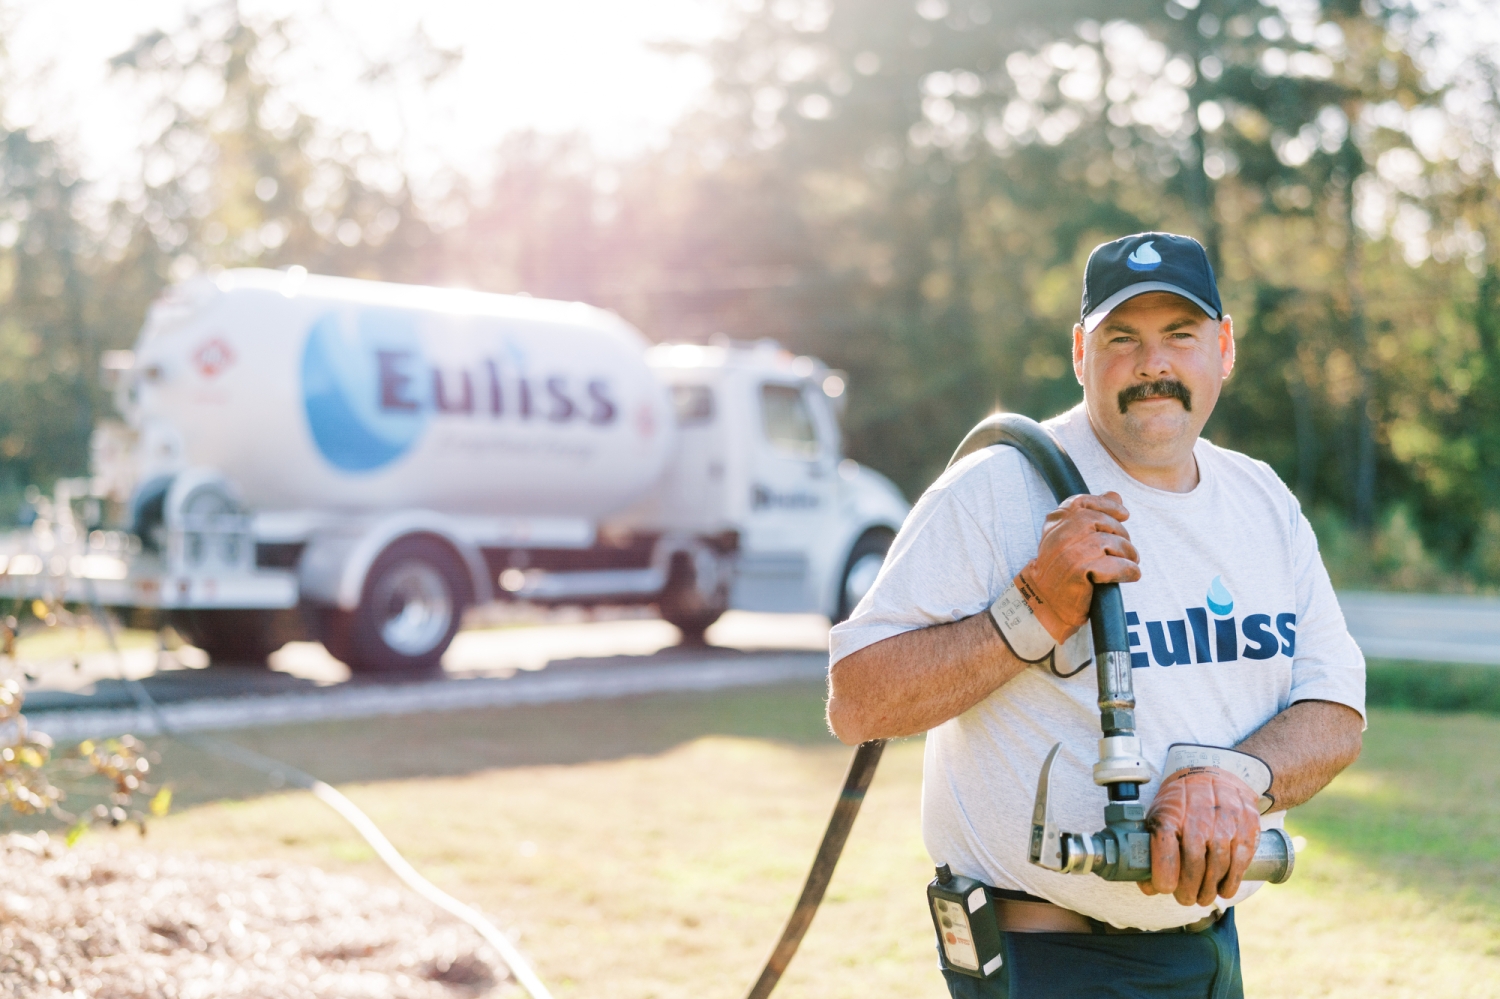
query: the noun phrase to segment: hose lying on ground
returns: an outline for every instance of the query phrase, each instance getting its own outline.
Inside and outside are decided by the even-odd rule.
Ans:
[[[470,926],[497,951],[513,976],[533,999],[552,999],[550,993],[519,949],[481,913],[438,888],[415,870],[367,815],[335,788],[296,768],[234,744],[209,737],[174,731],[155,700],[140,681],[128,677],[110,618],[94,600],[93,609],[105,632],[108,643],[117,661],[120,676],[143,711],[150,714],[160,734],[262,773],[273,779],[307,790],[347,821],[398,878],[421,897]]]
[[[853,757],[838,801],[794,910],[760,975],[747,994],[746,999],[767,999],[795,955],[821,903],[843,849],[873,777],[885,745],[885,740],[873,740],[860,745]]]

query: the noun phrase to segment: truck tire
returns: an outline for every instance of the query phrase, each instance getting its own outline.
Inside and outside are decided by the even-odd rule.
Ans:
[[[887,529],[876,528],[866,531],[853,546],[846,562],[840,585],[838,609],[835,623],[845,620],[872,585],[883,563],[895,535]]]
[[[324,614],[323,642],[331,655],[347,664],[354,673],[419,675],[440,670],[440,660],[458,630],[463,609],[471,600],[470,585],[463,566],[447,546],[433,538],[408,536],[393,543],[377,558],[368,573],[359,605],[353,612],[331,609]]]
[[[675,552],[672,557],[667,583],[657,603],[660,616],[683,632],[681,644],[687,646],[706,646],[706,630],[722,616],[728,605],[728,594],[724,587],[718,587],[708,596],[700,590],[693,556],[686,552]]]
[[[273,641],[271,622],[272,612],[252,609],[195,609],[175,612],[170,616],[173,627],[191,644],[208,654],[210,661],[216,665],[244,665],[265,666],[267,657],[283,644]]]

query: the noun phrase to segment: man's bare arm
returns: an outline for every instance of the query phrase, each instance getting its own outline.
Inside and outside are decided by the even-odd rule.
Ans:
[[[1309,700],[1297,702],[1275,716],[1235,748],[1261,758],[1271,767],[1274,777],[1270,791],[1278,810],[1293,807],[1309,800],[1341,771],[1355,761],[1361,752],[1363,723],[1360,714],[1348,706],[1328,701]]]
[[[1008,649],[987,611],[956,622],[901,633],[853,653],[836,663],[830,671],[828,711],[829,726],[840,740],[850,745],[878,738],[890,738],[921,733],[966,711],[1028,666]]]
[[[1000,637],[993,615],[985,611],[960,621],[902,633],[855,652],[836,663],[830,672],[829,723],[835,735],[847,744],[921,733],[963,713],[1027,667]],[[1062,641],[1087,619],[1094,583],[1139,580],[1138,556],[1122,523],[1130,516],[1117,492],[1073,496],[1047,515],[1037,557],[1023,570],[1038,619],[1055,640]]]

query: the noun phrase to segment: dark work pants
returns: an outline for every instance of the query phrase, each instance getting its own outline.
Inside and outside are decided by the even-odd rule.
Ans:
[[[1194,934],[1139,934],[1105,935],[1050,933],[1004,933],[1003,969],[994,979],[984,980],[942,971],[953,999],[1243,999],[1238,943],[1232,908],[1213,928]]]

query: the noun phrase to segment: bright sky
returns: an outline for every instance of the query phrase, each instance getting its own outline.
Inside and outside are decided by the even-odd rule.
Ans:
[[[429,176],[444,167],[482,176],[492,151],[507,133],[526,128],[586,132],[605,154],[627,154],[660,142],[672,123],[705,93],[708,70],[696,57],[673,57],[650,50],[653,41],[702,41],[722,31],[725,4],[717,0],[425,0],[419,4],[394,0],[241,0],[241,8],[251,17],[296,15],[300,43],[284,69],[293,101],[322,120],[371,132],[382,146],[400,149],[415,177]],[[13,0],[8,6],[12,27],[3,34],[14,77],[38,84],[11,97],[4,111],[8,123],[71,139],[85,174],[111,185],[142,140],[142,104],[127,81],[108,76],[106,61],[148,30],[175,28],[193,11],[211,6],[203,0]],[[465,57],[458,69],[427,91],[410,78],[376,91],[357,80],[364,58],[399,53],[420,25],[439,46],[462,49]]]
[[[298,45],[279,68],[293,102],[322,120],[370,133],[384,148],[400,150],[409,173],[419,183],[447,168],[481,178],[491,164],[491,153],[507,133],[526,128],[586,132],[605,155],[627,155],[662,141],[671,125],[704,95],[709,71],[699,58],[653,52],[651,42],[701,42],[725,30],[730,0],[366,0],[239,0],[250,17],[295,17]],[[215,5],[222,0],[0,0],[0,32],[14,79],[32,84],[24,90],[8,87],[5,123],[68,139],[86,176],[103,182],[99,195],[109,196],[114,182],[137,174],[134,152],[143,142],[144,102],[127,79],[109,77],[106,61],[148,30],[177,28],[192,13]],[[389,86],[362,85],[357,78],[368,60],[399,54],[420,26],[438,45],[464,51],[462,65],[433,88],[425,89],[410,75]],[[1500,22],[1490,0],[1445,0],[1450,15],[1438,22],[1460,64],[1466,52],[1500,43]],[[1445,8],[1438,0],[1421,0],[1424,7]]]

